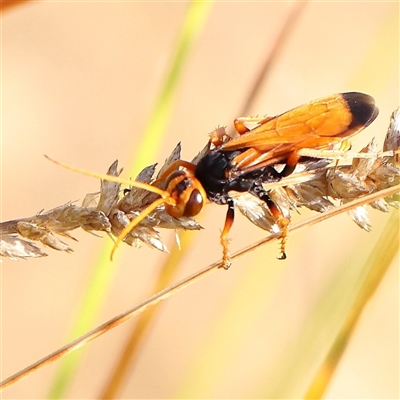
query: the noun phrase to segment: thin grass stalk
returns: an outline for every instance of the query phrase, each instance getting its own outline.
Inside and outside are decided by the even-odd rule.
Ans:
[[[16,373],[4,380],[0,384],[0,391],[19,381],[33,372],[82,347],[94,339],[109,331],[129,319],[145,311],[149,308],[170,297],[176,293],[197,282],[223,266],[221,260],[211,264],[203,269],[173,285],[166,288],[125,312],[104,323],[96,328],[31,365]],[[308,227],[360,206],[394,194],[400,192],[400,184],[392,187],[355,200],[337,208],[332,209],[300,223],[288,230],[291,234],[298,232]],[[270,242],[279,238],[279,234],[273,234],[238,251],[231,256],[232,261],[233,261],[261,247]]]
[[[132,171],[137,171],[138,167],[151,164],[162,145],[162,139],[165,128],[170,120],[180,78],[191,49],[204,23],[212,2],[190,2],[177,39],[177,47],[171,58],[171,63],[162,86],[154,107],[149,116],[147,126],[143,133],[140,145],[135,147],[135,154],[131,154],[134,162],[130,169]],[[85,295],[80,304],[80,309],[68,338],[76,338],[89,329],[94,324],[116,272],[115,263],[111,263],[109,259],[112,243],[108,243],[103,248],[94,267]],[[71,357],[64,358],[56,374],[48,393],[48,398],[53,399],[63,398],[72,380],[82,357],[82,353],[76,353]]]

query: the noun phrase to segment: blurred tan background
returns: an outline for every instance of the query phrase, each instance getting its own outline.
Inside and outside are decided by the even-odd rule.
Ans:
[[[98,180],[68,172],[46,161],[43,154],[79,167],[103,173],[117,157],[121,165],[128,167],[163,77],[187,6],[186,2],[171,3],[36,2],[24,4],[2,14],[2,166],[1,221],[29,216],[98,190]],[[264,397],[266,383],[282,387],[287,376],[296,371],[276,369],[282,364],[289,366],[305,356],[295,344],[301,323],[336,272],[337,264],[345,263],[351,277],[353,262],[365,259],[379,236],[388,215],[371,211],[372,233],[363,232],[345,214],[289,237],[286,262],[276,261],[279,251],[276,241],[235,262],[229,272],[219,271],[161,304],[162,312],[142,346],[138,362],[120,394],[120,398],[169,398],[174,397],[239,398]],[[314,99],[333,93],[356,90],[374,95],[381,113],[372,126],[353,140],[353,149],[362,148],[373,136],[382,145],[391,113],[399,104],[398,3],[378,2],[316,2],[308,3],[250,113],[275,115]],[[255,3],[214,3],[208,21],[192,52],[180,86],[172,120],[156,160],[161,163],[179,141],[183,142],[183,158],[190,159],[206,144],[207,134],[219,125],[231,125],[264,58],[272,46],[294,3],[286,2],[263,2]],[[59,253],[48,248],[48,258],[16,262],[5,260],[2,264],[2,380],[65,344],[73,320],[78,311],[93,265],[108,238],[100,238],[77,231],[73,254]],[[365,312],[326,397],[331,398],[396,398],[398,394],[398,264],[396,260]],[[123,246],[99,324],[150,296],[152,283],[167,255],[147,248],[136,249]],[[68,398],[98,398],[135,319],[90,343]],[[193,233],[195,240],[177,279],[181,279],[220,258],[219,234],[225,217],[225,208],[210,204],[200,218],[205,230]],[[58,366],[55,362],[3,392],[3,399],[45,398]],[[230,235],[232,250],[237,250],[266,235],[239,214]],[[321,313],[318,328],[311,332],[316,342],[324,340],[327,315]],[[288,389],[287,397],[301,396],[305,389],[303,376],[297,387]],[[337,290],[336,297],[345,302],[351,292]],[[166,244],[173,245],[173,232],[163,232]],[[301,220],[311,214],[304,211],[294,220]]]

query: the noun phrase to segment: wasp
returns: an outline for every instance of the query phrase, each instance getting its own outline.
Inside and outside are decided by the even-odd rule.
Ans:
[[[123,229],[116,241],[111,256],[119,244],[133,228],[158,207],[164,203],[166,213],[175,218],[193,217],[200,213],[207,201],[228,206],[225,220],[220,239],[223,250],[221,267],[228,269],[230,265],[230,257],[228,247],[228,235],[235,219],[235,204],[231,192],[247,192],[265,204],[270,211],[280,230],[281,244],[280,260],[286,258],[285,250],[287,231],[290,220],[274,202],[262,184],[278,182],[292,173],[304,154],[304,149],[312,149],[316,154],[318,150],[332,150],[369,125],[375,120],[379,111],[372,96],[357,92],[348,92],[333,95],[315,100],[274,117],[258,118],[238,118],[233,122],[238,135],[232,139],[225,134],[215,134],[210,137],[210,149],[195,163],[177,159],[153,183],[130,182],[131,186],[144,188],[160,196],[144,210]],[[284,167],[277,169],[277,164]]]

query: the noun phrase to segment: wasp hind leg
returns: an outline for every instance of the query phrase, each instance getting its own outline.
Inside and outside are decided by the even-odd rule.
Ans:
[[[280,239],[281,239],[280,248],[281,253],[278,259],[282,260],[286,259],[286,253],[285,251],[287,235],[287,231],[290,220],[289,218],[284,216],[282,212],[279,208],[273,201],[265,190],[261,185],[257,185],[252,188],[249,192],[256,197],[265,202],[269,209],[281,232]]]
[[[234,201],[230,198],[227,199],[228,207],[224,227],[221,233],[220,240],[223,250],[222,263],[221,267],[228,270],[231,264],[230,258],[230,254],[228,248],[229,241],[228,236],[230,230],[232,226],[234,221],[235,211]]]

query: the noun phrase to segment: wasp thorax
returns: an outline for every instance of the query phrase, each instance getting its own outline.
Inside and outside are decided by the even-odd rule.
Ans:
[[[190,171],[176,170],[168,177],[167,184],[167,190],[173,199],[175,204],[166,204],[165,207],[168,214],[175,218],[186,217],[192,217],[198,214],[201,210],[204,204],[205,198],[205,193],[203,188],[200,183]]]

